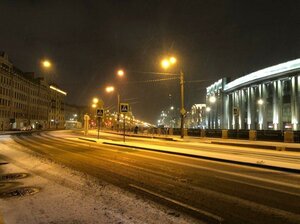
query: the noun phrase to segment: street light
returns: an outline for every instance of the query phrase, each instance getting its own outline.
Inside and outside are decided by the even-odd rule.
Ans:
[[[52,65],[50,61],[48,60],[43,60],[42,62],[42,66],[46,68],[50,68]]]
[[[99,100],[98,98],[93,98],[93,103],[96,104],[100,101]]]
[[[112,86],[107,86],[106,88],[106,92],[108,92],[109,93],[114,91],[114,87]]]
[[[124,70],[121,69],[117,71],[117,75],[120,77],[123,77],[125,73]]]
[[[168,69],[170,66],[170,61],[168,59],[164,59],[161,61],[161,65],[164,69]]]
[[[181,105],[181,111],[180,109],[181,117],[181,127],[180,125],[181,131],[181,138],[184,138],[184,117],[186,112],[184,106],[184,74],[182,70],[180,70],[179,74],[175,74],[178,76],[179,76],[180,83],[180,87]],[[176,58],[172,56],[173,57],[166,58],[161,61],[161,66],[165,69],[167,69],[172,65],[176,64],[177,60]]]
[[[119,131],[119,127],[120,113],[120,95],[118,91],[117,93],[117,112],[118,110],[117,117],[117,131]],[[105,89],[107,93],[110,93],[115,91],[115,88],[112,86],[107,86]]]
[[[104,115],[101,115],[97,114],[98,109],[101,110],[99,109],[103,107],[103,101],[98,99],[99,98],[94,97],[92,101],[93,102],[92,107],[92,108],[96,109],[95,112],[95,117],[97,117],[97,121],[98,125],[97,123],[98,131],[98,140],[99,138],[100,127],[101,117],[99,117]]]

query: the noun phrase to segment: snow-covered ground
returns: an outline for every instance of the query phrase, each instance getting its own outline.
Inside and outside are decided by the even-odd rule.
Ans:
[[[0,198],[0,215],[2,214],[4,223],[11,224],[78,224],[85,223],[89,224],[96,223],[111,223],[115,224],[136,223],[200,223],[200,222],[161,205],[152,202],[112,185],[105,183],[94,178],[68,168],[37,156],[30,151],[19,145],[13,144],[14,147],[10,147],[13,142],[6,136],[0,137],[0,154],[10,162],[5,165],[0,165],[0,175],[12,173],[27,173],[30,175],[26,178],[10,181],[17,183],[25,187],[35,187],[41,190],[33,195],[20,197]],[[0,181],[0,193],[2,190],[4,181]]]

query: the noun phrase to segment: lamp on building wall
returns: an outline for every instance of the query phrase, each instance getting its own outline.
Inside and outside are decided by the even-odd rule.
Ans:
[[[215,103],[216,101],[216,97],[214,95],[209,97],[209,102],[211,103]]]
[[[260,99],[256,102],[260,105],[263,105],[264,103],[263,99]]]

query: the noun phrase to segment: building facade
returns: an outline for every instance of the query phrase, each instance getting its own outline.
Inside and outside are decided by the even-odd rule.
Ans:
[[[219,80],[207,88],[206,100],[207,104],[207,116],[206,121],[208,129],[233,129],[256,130],[300,130],[299,124],[300,120],[300,59],[296,59],[260,70],[244,76],[230,82],[225,78]]]
[[[10,62],[6,53],[0,51],[0,130],[28,129],[63,128],[64,126],[64,101],[66,93],[53,85],[49,85],[43,78],[35,78],[33,73],[24,72],[17,68]]]
[[[189,128],[199,129],[204,129],[206,126],[206,121],[205,117],[206,111],[206,104],[194,104],[191,108],[190,112],[186,115],[190,115],[186,117],[186,127]]]

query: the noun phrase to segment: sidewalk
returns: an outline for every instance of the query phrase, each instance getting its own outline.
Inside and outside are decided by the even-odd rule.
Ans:
[[[184,136],[183,140],[180,136],[176,135],[162,135],[140,134],[126,133],[126,136],[135,137],[149,138],[166,140],[173,141],[195,142],[206,143],[214,144],[229,145],[243,147],[266,149],[282,151],[287,151],[300,152],[300,143],[290,143],[282,142],[260,141],[253,141],[249,140],[233,139],[211,138],[207,137],[185,136]],[[122,133],[108,131],[107,133],[122,135]]]
[[[199,158],[217,161],[261,167],[292,172],[300,173],[300,153],[296,152],[291,152],[271,150],[266,150],[255,148],[231,148],[228,146],[220,146],[212,144],[207,144],[211,139],[189,138],[184,138],[183,140],[178,136],[173,138],[176,141],[180,141],[186,144],[193,144],[194,149],[181,147],[173,147],[158,145],[156,144],[135,142],[132,139],[128,142],[116,141],[84,137],[78,139],[110,145],[140,149],[162,152],[171,154],[180,155]],[[272,148],[273,146],[277,148],[277,143],[272,142]],[[279,142],[278,147],[281,147],[281,145],[286,143],[280,143]],[[241,144],[239,139],[236,143]],[[264,146],[265,142],[262,144],[257,144]],[[226,140],[225,143],[231,140]],[[271,145],[269,141],[268,145]],[[288,143],[286,144],[294,144],[292,143]],[[288,146],[292,147],[293,145]]]

